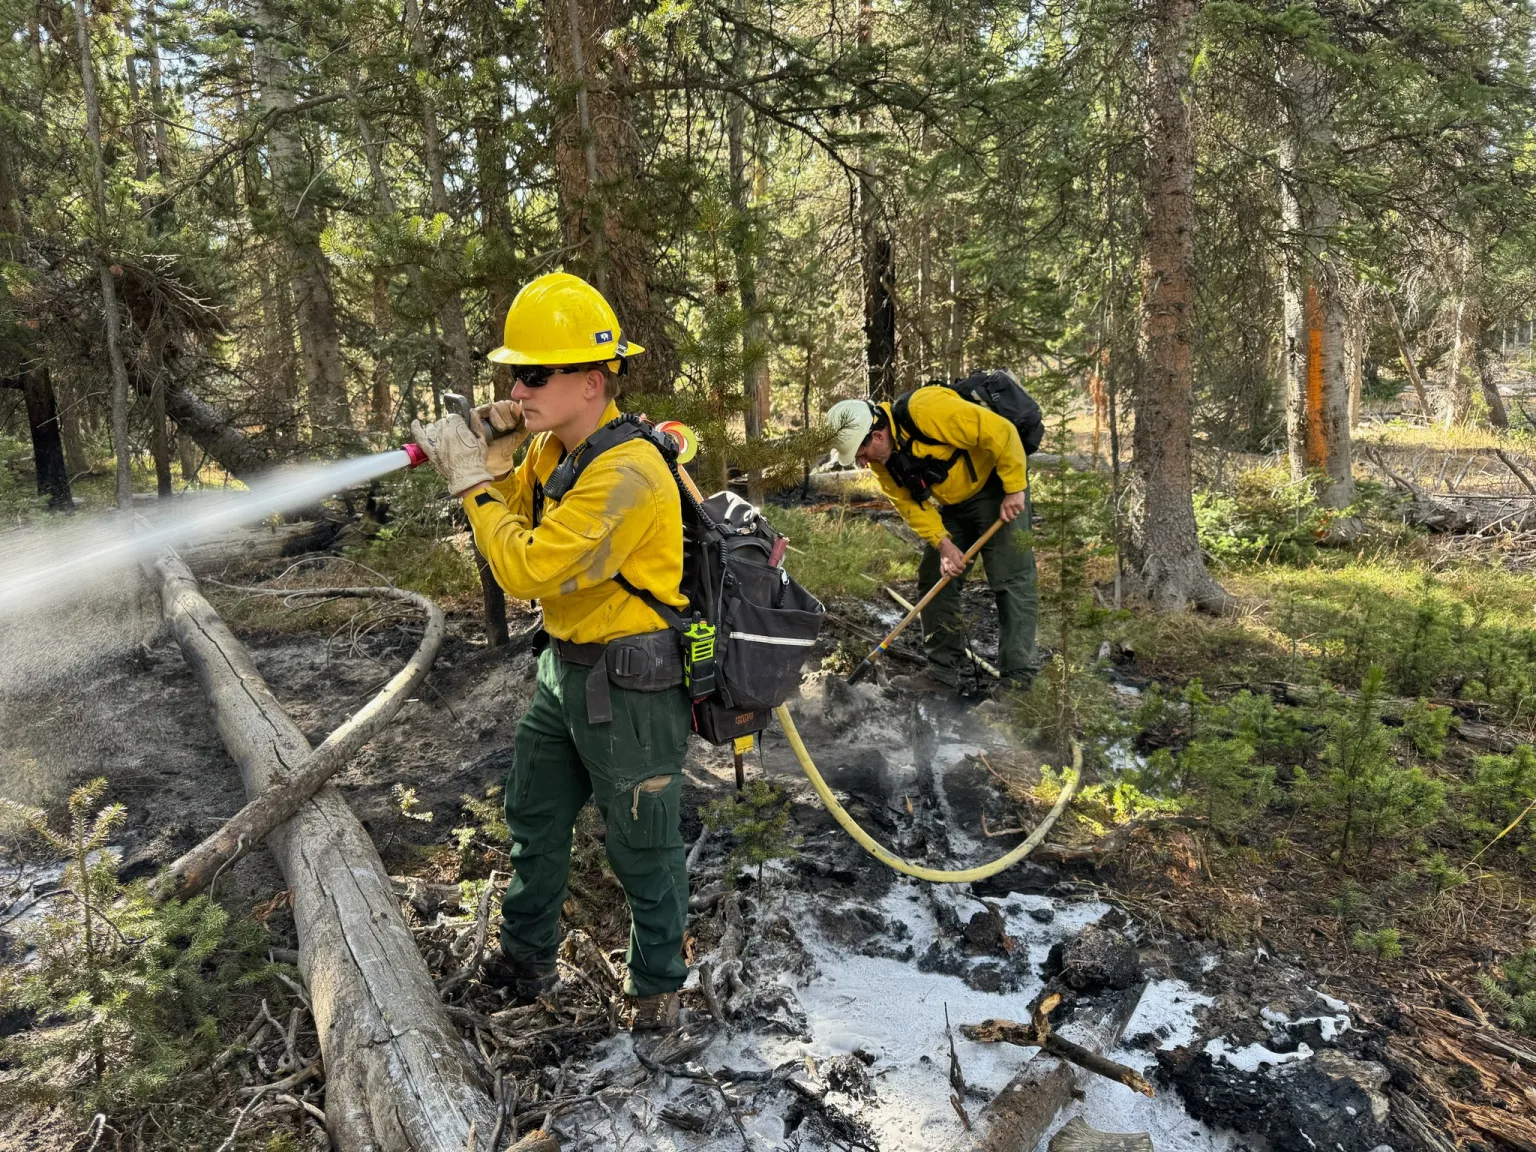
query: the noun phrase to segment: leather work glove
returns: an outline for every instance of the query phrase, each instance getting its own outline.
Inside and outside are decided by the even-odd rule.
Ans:
[[[474,408],[475,417],[494,433],[486,452],[486,465],[493,478],[500,480],[512,471],[515,465],[514,455],[530,435],[525,423],[520,403],[512,400],[500,400]]]
[[[445,478],[451,491],[457,495],[492,479],[486,460],[487,445],[484,440],[473,432],[459,415],[452,414],[424,426],[419,420],[412,422],[413,438],[424,450],[435,468]]]

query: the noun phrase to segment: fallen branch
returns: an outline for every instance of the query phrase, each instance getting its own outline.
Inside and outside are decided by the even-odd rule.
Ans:
[[[1536,494],[1536,484],[1503,449],[1495,449],[1494,454],[1511,472],[1529,493]]]
[[[186,899],[207,887],[221,870],[246,855],[270,833],[293,816],[310,796],[340,770],[365,743],[388,725],[429,670],[444,639],[446,625],[442,611],[433,601],[415,592],[389,587],[317,588],[251,591],[258,595],[392,598],[423,609],[428,619],[423,637],[412,657],[368,703],[337,729],[288,775],[277,774],[275,786],[257,796],[206,839],[168,866],[155,880],[150,889],[155,900]]]
[[[1036,1047],[1051,1055],[1083,1068],[1095,1074],[1120,1083],[1151,1098],[1155,1095],[1153,1088],[1145,1079],[1132,1069],[1058,1035],[1052,1030],[1047,1017],[1060,1003],[1060,994],[1052,992],[1036,1004],[1030,1025],[1004,1020],[990,1019],[977,1025],[961,1025],[961,1033],[973,1042],[990,1043],[1007,1043],[1023,1047]]]

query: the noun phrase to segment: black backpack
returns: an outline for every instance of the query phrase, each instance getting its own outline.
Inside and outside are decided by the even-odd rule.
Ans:
[[[949,388],[968,401],[989,409],[1015,425],[1019,432],[1026,456],[1037,452],[1045,432],[1041,408],[1007,369],[976,371],[952,382],[933,380],[929,385]],[[963,459],[973,481],[978,478],[968,450],[960,449],[946,459],[917,456],[899,445],[886,465],[894,478],[920,502],[926,498],[928,490],[945,478],[956,462]],[[944,442],[922,433],[909,413],[912,393],[908,391],[892,403],[894,422],[909,444],[914,441],[938,446]]]
[[[677,447],[670,437],[628,413],[595,431],[578,453],[567,455],[534,494],[534,524],[540,521],[545,499],[562,499],[585,468],[603,452],[634,439],[645,439],[663,455],[681,497],[684,532],[682,591],[690,603],[681,612],[616,573],[615,582],[648,605],[678,633],[682,647],[686,686],[693,702],[693,730],[714,745],[765,730],[772,709],[784,703],[798,688],[803,664],[819,634],[825,615],[825,607],[786,573],[780,562],[787,542],[752,504],[727,491],[699,501],[682,478],[677,463]]]

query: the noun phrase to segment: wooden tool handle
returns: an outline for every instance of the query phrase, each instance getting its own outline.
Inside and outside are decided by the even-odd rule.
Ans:
[[[946,574],[930,588],[910,611],[866,658],[848,679],[848,684],[856,684],[866,676],[878,659],[931,601],[953,578]],[[1004,525],[1004,521],[1000,516],[963,555],[961,566],[962,571],[968,566],[981,549]]]

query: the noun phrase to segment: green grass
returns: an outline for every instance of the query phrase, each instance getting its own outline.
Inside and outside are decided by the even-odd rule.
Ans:
[[[1428,424],[1393,421],[1383,425],[1361,426],[1354,431],[1353,438],[1356,442],[1401,448],[1429,448],[1445,451],[1505,448],[1525,449],[1532,445],[1530,433],[1517,429],[1503,430],[1487,426],[1454,426],[1448,428],[1438,423]],[[1516,420],[1518,412],[1512,414]]]
[[[786,554],[785,567],[793,577],[821,600],[844,596],[871,596],[879,593],[881,584],[915,577],[918,556],[910,546],[880,524],[863,517],[778,507],[767,510],[769,518],[778,530],[789,537],[791,550]]]

